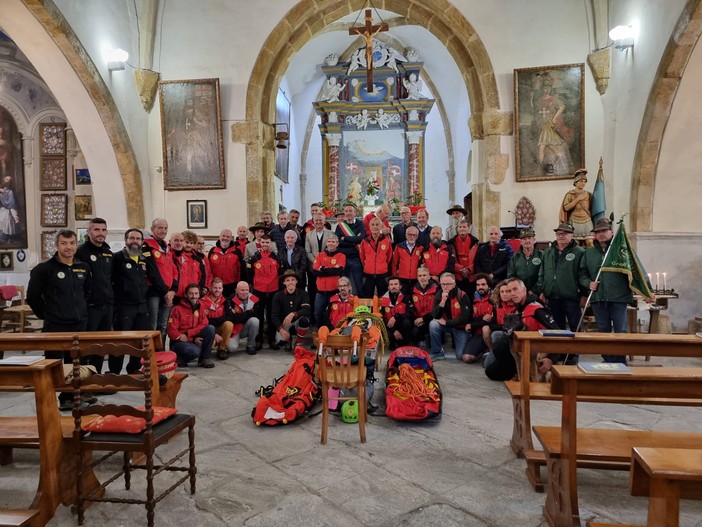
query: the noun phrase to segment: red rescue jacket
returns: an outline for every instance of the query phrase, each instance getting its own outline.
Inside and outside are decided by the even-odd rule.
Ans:
[[[242,321],[245,317],[241,317],[245,312],[242,301],[236,294],[231,297],[231,310],[232,314],[228,317],[234,322],[232,335],[238,335],[241,331],[246,321]],[[259,298],[251,293],[248,298],[254,304],[248,311],[254,312],[256,308],[256,304],[259,302]]]
[[[343,273],[346,263],[346,256],[338,250],[333,253],[329,253],[325,250],[318,253],[313,264],[313,269],[314,273],[317,277],[317,288],[319,292],[327,293],[337,289],[338,279]]]
[[[392,259],[393,252],[391,240],[386,235],[381,235],[377,241],[369,237],[365,238],[361,243],[359,249],[359,253],[364,273],[370,275],[387,275],[389,271],[389,266]]]
[[[277,291],[279,288],[278,278],[279,262],[270,251],[258,251],[251,261],[253,276],[253,290],[263,293],[271,293]]]
[[[455,260],[454,269],[454,273],[457,280],[463,280],[464,278],[460,271],[464,268],[468,268],[468,280],[473,281],[474,267],[474,262],[478,247],[478,243],[476,238],[469,234],[464,239],[459,235],[453,238],[451,242],[454,248]]]
[[[158,271],[166,289],[170,290],[178,280],[178,269],[172,257],[163,251],[156,240],[152,238],[148,238],[144,240],[144,245],[148,246],[151,255],[156,264]],[[147,258],[149,256],[142,251]],[[150,288],[153,284],[149,283]]]
[[[240,281],[242,256],[243,254],[233,242],[227,249],[223,249],[218,244],[210,250],[208,258],[210,266],[210,270],[212,278],[221,278],[224,284],[235,284]]]
[[[347,315],[353,311],[355,297],[352,295],[348,295],[346,299],[343,299],[337,294],[332,296],[329,303],[329,318],[334,327],[337,327],[340,321]]]
[[[417,270],[422,257],[423,248],[420,244],[416,244],[411,252],[406,242],[402,242],[396,246],[393,253],[392,266],[392,274],[404,280],[415,280],[417,277]]]
[[[431,319],[431,314],[435,298],[438,288],[437,284],[434,282],[430,282],[424,291],[419,284],[415,285],[412,292],[412,300],[417,317],[427,318]]]
[[[179,271],[178,291],[176,293],[176,297],[184,298],[186,288],[190,283],[195,283],[202,287],[206,286],[206,272],[204,262],[195,256],[194,252],[187,253],[186,251],[182,251],[178,256],[175,251],[172,251],[173,259]]]
[[[393,302],[389,291],[381,297],[380,303],[383,319],[386,323],[393,317],[397,318],[408,314],[407,305],[404,301],[404,297],[400,291],[397,296],[396,300]]]
[[[180,303],[173,308],[170,313],[167,328],[167,333],[170,340],[175,341],[184,333],[187,337],[189,342],[193,341],[208,324],[208,319],[205,311],[199,303],[193,307],[187,299],[183,299]]]
[[[432,244],[424,251],[422,265],[428,269],[431,276],[439,277],[444,272],[453,272],[454,268],[449,268],[449,264],[452,258],[452,253],[450,248],[447,243],[442,243],[441,247],[437,247]]]

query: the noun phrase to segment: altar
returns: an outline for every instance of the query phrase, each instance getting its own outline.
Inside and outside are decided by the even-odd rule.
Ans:
[[[423,95],[420,77],[422,65],[416,50],[408,49],[405,55],[376,39],[372,45],[372,74],[368,76],[365,47],[357,48],[348,61],[340,62],[334,54],[327,57],[322,68],[327,77],[318,101],[312,104],[321,118],[324,194],[328,207],[337,206],[347,199],[354,201],[366,214],[385,202],[394,208],[408,203],[410,196],[424,196],[424,139],[428,115],[435,101]],[[369,85],[368,77],[374,78]]]

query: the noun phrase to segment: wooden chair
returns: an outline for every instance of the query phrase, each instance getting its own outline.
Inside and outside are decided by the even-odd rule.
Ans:
[[[12,301],[12,305],[5,308],[2,313],[4,324],[4,329],[8,331],[24,333],[25,332],[32,332],[41,329],[42,325],[33,312],[30,306],[26,304],[25,293],[25,287],[21,285],[16,286],[20,299]]]
[[[78,471],[76,507],[79,525],[83,525],[85,502],[105,502],[146,505],[147,519],[149,527],[154,526],[154,510],[156,503],[189,478],[191,495],[195,493],[196,475],[194,440],[195,417],[187,414],[175,414],[154,425],[153,421],[151,363],[148,338],[144,338],[140,349],[124,344],[90,344],[82,347],[76,335],[71,352],[73,371],[72,383],[74,400],[73,416],[74,426],[72,443],[78,459],[83,459],[83,454],[95,451],[108,451],[88,467],[80,467]],[[106,374],[95,374],[83,379],[79,378],[80,358],[88,355],[140,356],[144,365],[144,376]],[[81,409],[81,391],[100,391],[106,388],[121,391],[132,391],[143,392],[143,407],[137,407],[125,404],[91,405]],[[122,419],[139,418],[145,421],[143,431],[139,433],[109,432],[93,431],[86,433],[82,428],[84,416],[115,416]],[[147,482],[146,499],[127,499],[100,497],[100,493],[113,481],[123,475],[126,489],[130,489],[132,469],[145,469]],[[122,469],[98,487],[86,493],[84,489],[83,474],[86,469],[91,469],[117,453],[123,452]],[[180,451],[169,460],[155,466],[154,459],[156,448],[188,429],[188,446]],[[158,496],[154,496],[154,476],[163,471],[175,471],[186,472],[181,477]],[[188,467],[175,465],[188,453]],[[135,459],[145,460],[138,464]]]
[[[318,378],[321,384],[322,398],[322,420],[321,443],[326,445],[328,436],[329,406],[329,400],[345,401],[350,400],[357,400],[359,417],[358,422],[361,442],[366,442],[365,425],[367,418],[366,391],[366,382],[365,349],[368,335],[362,334],[359,327],[351,336],[329,335],[327,328],[321,328],[319,333],[313,333],[313,342],[318,348]],[[332,397],[329,394],[329,388],[356,389],[356,395]]]

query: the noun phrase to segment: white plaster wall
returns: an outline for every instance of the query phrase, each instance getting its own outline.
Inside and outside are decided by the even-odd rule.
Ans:
[[[702,108],[699,103],[702,98],[702,46],[697,45],[692,53],[676,95],[661,147],[655,190],[653,224],[654,232],[702,232],[702,215],[699,208],[702,191],[702,178],[700,178],[700,167],[702,163],[702,142],[689,139],[702,137]],[[681,215],[680,210],[688,211]]]

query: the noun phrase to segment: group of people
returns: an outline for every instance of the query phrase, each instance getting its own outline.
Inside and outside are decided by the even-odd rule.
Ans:
[[[593,306],[600,331],[625,331],[626,303],[631,300],[631,291],[614,276],[598,282],[594,279],[612,234],[610,223],[598,223],[593,230],[599,243],[586,251],[573,240],[573,226],[562,222],[555,230],[557,239],[544,251],[536,248],[534,230],[521,230],[521,246],[515,254],[497,226],[488,228],[488,240],[482,243],[474,236],[464,208],[457,205],[447,211],[452,220],[445,236],[441,227],[429,225],[429,213],[422,208],[414,219],[408,206],[400,210],[400,222],[391,227],[387,204],[361,218],[354,203],[348,202],[336,213],[333,227],[322,212],[322,204],[313,204],[308,222],[301,223],[299,210],[280,211],[274,224],[272,215],[265,211],[256,225],[222,230],[214,246],[204,254],[205,239],[191,231],[168,233],[168,222],[162,218],[154,219],[149,232],[129,228],[124,235],[124,248],[114,254],[106,242],[107,222],[94,217],[87,230],[87,240],[79,245],[74,231],[62,230],[56,236],[56,255],[32,269],[27,296],[28,304],[44,322],[43,331],[160,330],[182,367],[193,361],[206,368],[214,367],[213,354],[223,361],[245,340],[245,351],[253,355],[262,347],[265,335],[271,349],[292,348],[295,338],[303,338],[312,326],[336,325],[353,309],[355,297],[370,298],[377,294],[392,346],[412,344],[430,347],[434,359],[444,358],[442,343],[447,333],[452,337],[457,358],[471,364],[493,350],[485,367],[491,377],[509,376],[509,368],[497,372],[504,357],[505,315],[520,312],[524,325],[576,329],[580,313],[580,297],[589,290],[595,291]],[[112,357],[107,364],[111,372],[119,372],[123,365]],[[126,364],[127,373],[137,372],[140,364]],[[103,367],[100,357],[90,361],[97,368]]]

